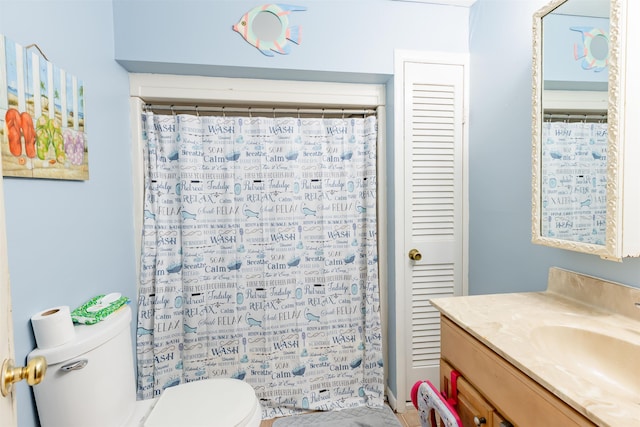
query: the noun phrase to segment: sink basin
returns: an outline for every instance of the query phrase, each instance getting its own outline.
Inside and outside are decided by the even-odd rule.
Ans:
[[[640,344],[607,335],[578,327],[552,325],[554,326],[541,326],[534,329],[531,336],[534,347],[560,366],[562,370],[607,388],[620,395],[630,396],[635,399],[640,395]]]

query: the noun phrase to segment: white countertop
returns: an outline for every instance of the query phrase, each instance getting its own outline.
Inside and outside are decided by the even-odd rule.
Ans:
[[[640,360],[625,359],[615,352],[616,339],[635,350],[640,350],[640,306],[640,289],[629,287],[558,269],[551,268],[548,289],[544,292],[485,295],[431,299],[432,303],[441,313],[537,382],[597,425],[623,427],[640,426]],[[568,353],[547,351],[547,341],[541,341],[540,336],[560,327],[562,333],[568,331],[567,340],[582,340],[576,345],[570,344],[570,351],[579,346],[589,349],[587,359],[595,353],[604,360],[611,360],[611,365],[601,370],[593,368],[599,362],[575,363],[576,358]],[[599,334],[602,342],[611,344],[594,346],[588,341],[590,336],[582,337],[581,330]],[[566,344],[561,341],[553,345]]]

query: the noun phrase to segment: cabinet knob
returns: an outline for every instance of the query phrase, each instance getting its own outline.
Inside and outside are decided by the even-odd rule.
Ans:
[[[486,424],[486,419],[483,417],[479,417],[475,416],[474,418],[474,422],[476,427],[480,427],[482,424]]]

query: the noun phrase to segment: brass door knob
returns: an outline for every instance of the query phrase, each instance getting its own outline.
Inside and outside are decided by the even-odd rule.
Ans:
[[[420,252],[416,249],[411,249],[408,255],[411,260],[416,261],[420,261],[422,258],[422,256]]]
[[[32,386],[40,383],[44,377],[47,367],[47,363],[45,358],[41,356],[36,356],[28,362],[26,367],[14,367],[14,359],[5,359],[2,365],[0,376],[0,391],[3,397],[12,392],[13,384],[26,378],[28,385]]]

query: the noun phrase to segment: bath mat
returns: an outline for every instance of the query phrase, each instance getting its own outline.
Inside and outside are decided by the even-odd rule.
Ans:
[[[273,427],[375,427],[402,427],[395,415],[387,405],[381,408],[375,408],[361,407],[346,409],[338,411],[318,412],[287,417],[279,418],[273,423]]]

